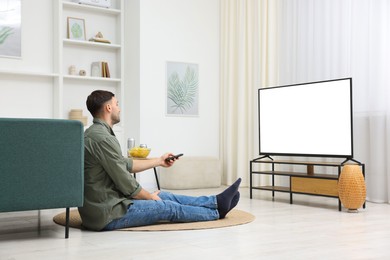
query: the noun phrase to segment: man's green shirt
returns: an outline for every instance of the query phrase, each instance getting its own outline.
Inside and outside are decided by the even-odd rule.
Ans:
[[[79,208],[83,226],[91,230],[101,230],[114,219],[121,218],[126,212],[128,207],[132,202],[131,198],[139,193],[142,188],[131,174],[132,166],[133,162],[131,158],[127,158],[122,155],[120,145],[113,131],[109,125],[102,120],[94,118],[92,125],[85,131],[84,140],[85,149],[84,170],[84,206]]]

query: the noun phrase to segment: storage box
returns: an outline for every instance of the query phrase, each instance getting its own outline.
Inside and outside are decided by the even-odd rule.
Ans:
[[[291,177],[291,190],[294,192],[300,192],[310,194],[322,195],[333,196],[338,196],[338,180],[320,179],[311,178],[297,177]]]

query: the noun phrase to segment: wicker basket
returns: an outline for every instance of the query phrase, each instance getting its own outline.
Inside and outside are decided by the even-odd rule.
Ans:
[[[340,200],[344,206],[344,207],[348,208],[349,212],[357,212],[357,209],[361,207],[364,203],[366,199],[366,187],[364,177],[362,173],[361,167],[358,165],[345,165],[342,170],[339,179],[338,186],[339,196]]]

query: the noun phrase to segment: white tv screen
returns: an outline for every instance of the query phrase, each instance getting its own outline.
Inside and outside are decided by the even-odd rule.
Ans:
[[[258,93],[259,109],[259,155],[313,156],[340,157],[353,157],[352,111],[352,78],[341,79],[283,86],[264,88],[259,89]]]

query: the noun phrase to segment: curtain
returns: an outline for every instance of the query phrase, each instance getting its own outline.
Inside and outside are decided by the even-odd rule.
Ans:
[[[354,158],[366,164],[367,200],[375,202],[390,202],[389,190],[390,158],[390,118],[390,93],[389,89],[390,75],[387,63],[390,59],[390,2],[385,0],[372,1],[366,0],[323,0],[319,1],[307,0],[292,1],[284,0],[279,3],[282,7],[278,21],[281,29],[279,33],[280,44],[279,49],[279,73],[278,84],[288,84],[349,77],[353,78],[354,130]]]
[[[223,159],[224,183],[228,184],[241,176],[246,184],[249,173],[249,161],[254,158],[258,152],[257,103],[257,89],[263,87],[349,77],[353,78],[354,130],[354,158],[366,164],[367,200],[375,202],[390,202],[390,89],[390,74],[387,64],[390,59],[390,1],[386,0],[266,0],[253,1],[221,0],[221,124],[221,158]]]
[[[277,74],[276,43],[276,33],[277,1],[241,0],[221,0],[221,33],[220,37],[221,41],[220,65],[221,99],[220,134],[221,138],[220,157],[223,163],[223,184],[229,184],[233,182],[240,176],[243,180],[243,185],[247,185],[249,177],[249,161],[255,158],[258,153],[257,97],[257,90],[263,85],[274,83]]]

